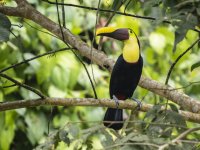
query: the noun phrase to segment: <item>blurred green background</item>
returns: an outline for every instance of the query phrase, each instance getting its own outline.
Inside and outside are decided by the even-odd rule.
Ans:
[[[96,107],[55,107],[52,116],[50,123],[50,136],[47,134],[48,128],[47,124],[50,117],[52,106],[44,106],[34,108],[26,108],[3,112],[0,113],[0,149],[4,150],[11,149],[15,150],[36,148],[41,149],[99,149],[119,143],[123,143],[122,139],[128,136],[122,132],[119,134],[113,131],[107,130],[100,125],[106,108]],[[133,29],[138,36],[140,41],[142,54],[144,61],[143,75],[164,84],[169,68],[176,58],[183,52],[199,37],[199,33],[189,29],[197,25],[200,13],[200,4],[191,6],[187,5],[188,8],[174,10],[176,6],[184,1],[175,1],[170,3],[167,1],[155,1],[151,0],[147,2],[139,1],[131,1],[128,6],[126,0],[119,10],[123,12],[126,7],[126,13],[128,13],[159,18],[154,21],[145,19],[141,19],[119,15],[115,15],[111,21],[110,25],[118,27],[128,27]],[[94,97],[93,91],[90,82],[83,66],[75,56],[71,50],[59,52],[54,55],[45,56],[5,72],[15,79],[38,89],[49,97],[76,98],[85,98]],[[66,47],[64,43],[52,36],[38,30],[46,31],[32,21],[13,17],[9,17],[12,24],[23,24],[22,28],[12,25],[12,31],[16,37],[11,34],[9,41],[0,43],[0,70],[11,65],[46,52]],[[65,6],[66,20],[66,27],[72,32],[91,45],[91,37],[93,38],[96,16],[96,11],[89,10]],[[191,72],[191,66],[199,61],[200,52],[198,43],[194,48],[179,61],[172,73],[169,83],[171,86],[176,88],[183,87],[193,82],[199,81],[200,72],[200,68],[196,68]],[[89,61],[85,58],[79,55],[84,61],[91,76],[93,71],[96,84],[95,88],[97,92],[98,98],[109,98],[109,83],[110,73],[106,70],[101,68],[95,64],[90,65]],[[6,88],[2,88],[14,84],[6,79],[0,78],[0,102],[39,98],[37,95],[23,88],[16,86]],[[57,15],[56,6],[37,0],[28,0],[34,7],[46,16],[57,22]],[[111,58],[115,60],[121,53],[123,43],[110,39],[104,40],[102,50]],[[135,97],[141,100],[145,103],[155,104],[167,102],[166,100],[144,89],[138,87],[134,94]],[[200,84],[197,83],[180,90],[192,97],[200,100]],[[66,0],[63,2],[92,7],[97,7],[98,0]],[[114,4],[119,4],[115,1],[109,0],[102,0],[101,4],[101,8],[108,9],[114,9]],[[153,136],[149,136],[146,132],[131,132],[136,134],[141,143]],[[104,25],[110,13],[99,12],[100,16],[98,26]],[[173,129],[170,134],[160,139],[160,143],[168,140],[179,133]],[[146,113],[140,113],[136,115],[136,120],[143,120]],[[11,6],[15,6],[14,1],[7,1],[6,5]],[[197,139],[198,134],[191,134],[189,139]],[[176,52],[173,52],[175,38],[177,41]],[[162,23],[164,19],[172,21],[172,24]],[[198,124],[187,123],[187,127],[194,127]],[[191,8],[198,10],[196,14],[192,12]],[[185,17],[181,16],[182,11],[186,12]],[[182,24],[176,20],[174,18],[182,20]],[[95,38],[98,45],[99,38]],[[133,147],[136,149],[141,149],[141,147]],[[126,144],[123,149],[128,149]],[[185,22],[185,18],[190,20]],[[181,43],[177,40],[181,38]]]

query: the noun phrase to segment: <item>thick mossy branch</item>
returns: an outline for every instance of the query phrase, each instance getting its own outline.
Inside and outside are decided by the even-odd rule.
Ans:
[[[185,94],[173,89],[172,87],[168,86],[167,86],[156,81],[145,77],[142,77],[139,83],[139,86],[168,99],[176,103],[186,110],[196,113],[200,113],[200,102],[197,100]],[[16,0],[18,5],[17,7],[10,7],[0,6],[0,12],[6,15],[12,16],[21,17],[32,20],[33,21],[58,37],[62,40],[62,36],[59,25],[54,22],[39,12],[24,0]],[[64,42],[69,44],[80,52],[81,55],[85,56],[90,59],[97,64],[108,69],[111,72],[114,64],[114,60],[110,59],[102,52],[95,49],[92,49],[92,54],[91,51],[91,47],[89,46],[84,42],[77,36],[73,35],[68,29],[63,28],[64,38],[65,36],[65,40]]]

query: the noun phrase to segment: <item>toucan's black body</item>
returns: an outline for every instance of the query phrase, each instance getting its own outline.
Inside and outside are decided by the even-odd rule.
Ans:
[[[122,51],[122,55],[120,55],[115,64],[111,75],[110,84],[110,98],[116,100],[116,104],[117,104],[117,100],[125,100],[132,97],[133,93],[135,90],[137,86],[141,76],[143,65],[143,60],[140,54],[140,44],[136,34],[135,33],[132,29],[128,28],[127,28],[104,27],[97,30],[96,35],[105,36],[113,38],[124,42],[124,46]],[[118,130],[122,128],[123,124],[123,111],[122,109],[118,109],[118,105],[117,108],[108,108],[105,115],[104,120],[104,125],[115,130]],[[138,104],[139,106],[139,102],[137,102]]]
[[[117,60],[115,64],[111,75],[110,84],[110,98],[113,99],[113,96],[117,96],[115,97],[120,100],[125,100],[132,97],[133,93],[135,90],[137,86],[141,76],[143,65],[143,60],[141,56],[141,54],[138,61],[134,63],[128,63],[124,60],[122,55],[120,55]],[[108,108],[105,115],[104,120],[104,121],[123,121],[123,111],[122,109]],[[110,128],[117,130],[121,129],[123,125],[123,123],[107,123],[105,122],[104,125]]]
[[[133,93],[137,86],[141,76],[143,65],[143,60],[141,56],[140,57],[137,63],[128,63],[124,60],[122,55],[120,55],[117,60],[115,64],[111,75],[110,84],[110,96],[112,99],[114,94],[118,99],[122,100],[124,99],[131,98],[133,94]]]

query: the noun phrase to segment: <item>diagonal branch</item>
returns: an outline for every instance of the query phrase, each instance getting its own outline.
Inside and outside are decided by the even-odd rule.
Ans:
[[[115,101],[108,99],[104,99],[84,98],[43,98],[45,99],[41,99],[23,100],[19,100],[11,102],[4,102],[0,103],[0,111],[4,111],[22,108],[34,107],[39,106],[50,106],[48,105],[55,106],[86,106],[105,107],[116,108],[116,104]],[[190,113],[192,112],[182,111],[180,109],[179,114],[182,116],[187,120],[193,122],[200,123],[200,114]],[[137,103],[133,101],[121,101],[120,99],[119,104],[119,108],[122,109],[132,109],[130,110],[137,108]],[[146,112],[151,109],[152,109],[153,105],[143,103],[141,108],[140,111]],[[164,106],[163,109],[164,111]]]
[[[154,80],[144,77],[142,77],[139,84],[141,87],[146,89],[156,94],[166,98],[174,102],[186,110],[196,113],[200,113],[200,104],[199,100],[193,98],[181,92],[176,89],[172,88],[171,86],[162,84]]]
[[[119,12],[119,11],[104,9],[99,8],[98,10],[98,8],[85,6],[78,5],[66,3],[58,3],[52,2],[48,0],[42,0],[43,2],[47,2],[47,3],[55,5],[55,4],[67,6],[75,7],[84,9],[98,11],[96,10],[103,12],[112,13],[116,14],[114,13],[121,15],[133,17],[138,18],[151,20],[155,20],[157,19],[153,17],[141,16],[132,14]],[[170,23],[170,22],[166,20],[163,22],[169,23]]]
[[[196,113],[200,113],[200,102],[197,100],[183,93],[176,90],[172,90],[173,88],[169,86],[160,83],[154,80],[145,77],[141,77],[141,79],[138,85],[152,92],[168,99],[178,104],[183,108],[186,110]],[[54,22],[39,12],[29,4],[23,1],[19,6],[15,8],[13,7],[0,7],[0,12],[5,14],[5,15],[21,17],[29,19],[46,29],[55,35],[62,40],[62,36],[60,30],[59,25]],[[92,51],[92,56],[91,53],[91,47],[89,46],[78,37],[74,35],[67,29],[63,28],[63,32],[65,37],[65,43],[69,43],[72,47],[76,48],[80,53],[82,55],[90,59],[98,65],[108,69],[111,72],[114,64],[114,60],[110,59],[101,51],[97,51],[97,50],[93,48]]]
[[[38,90],[34,88],[23,83],[21,83],[18,81],[5,74],[1,73],[0,72],[0,76],[7,79],[8,80],[9,80],[19,86],[31,91],[39,96],[39,97],[43,98],[47,97],[43,94]]]
[[[168,143],[164,144],[160,146],[159,146],[158,150],[164,150],[170,146],[168,145],[172,145],[175,144],[184,138],[189,134],[192,132],[200,130],[200,127],[195,127],[197,128],[191,128],[187,130],[182,133],[177,137]]]
[[[12,65],[8,67],[4,68],[0,70],[0,73],[2,73],[12,68],[14,68],[21,65],[29,62],[38,58],[48,55],[53,54],[57,52],[69,50],[72,50],[74,48],[61,48],[61,49],[49,51],[43,54],[38,55],[34,57],[30,58],[18,63]]]
[[[169,70],[167,76],[165,83],[167,85],[171,74],[175,66],[182,57],[193,48],[196,44],[200,42],[200,38],[198,39],[189,47],[182,53],[178,56],[176,60],[174,61]]]

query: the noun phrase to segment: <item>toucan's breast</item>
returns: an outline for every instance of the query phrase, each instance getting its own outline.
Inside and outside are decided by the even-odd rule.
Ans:
[[[110,96],[112,99],[114,94],[118,99],[124,98],[122,99],[126,99],[132,97],[133,93],[137,86],[140,79],[142,73],[143,61],[142,57],[140,56],[138,61],[134,63],[128,63],[124,60],[122,55],[120,55],[117,60],[115,64],[111,75],[110,84]]]

